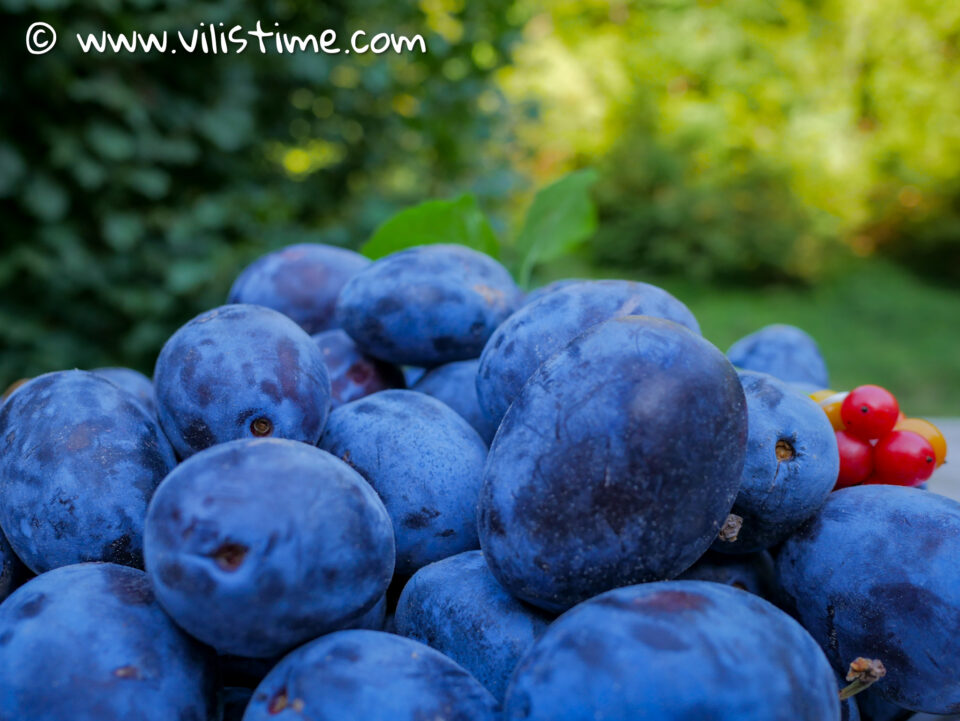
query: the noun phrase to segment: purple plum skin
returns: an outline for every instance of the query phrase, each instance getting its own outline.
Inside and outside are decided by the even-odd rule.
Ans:
[[[489,447],[499,424],[491,421],[481,409],[476,388],[476,382],[479,359],[444,364],[428,371],[412,386],[412,390],[427,394],[443,402],[454,410],[470,423]]]
[[[826,364],[815,340],[802,329],[789,325],[778,324],[765,327],[739,340],[730,347],[727,354],[733,364],[739,368],[768,374],[788,383],[803,384],[816,390],[829,388],[829,376]]]
[[[371,264],[370,260],[351,250],[328,245],[304,243],[293,245],[260,257],[241,272],[229,292],[228,303],[260,305],[273,309],[291,318],[310,335],[336,328],[335,309],[338,296],[347,281]]]
[[[155,419],[150,417],[136,398],[107,380],[86,371],[61,371],[38,376],[20,388],[0,409],[0,525],[15,553],[33,572],[40,573],[61,566],[88,561],[108,561],[138,567],[142,566],[143,520],[154,490],[176,463],[174,453]]]
[[[321,435],[329,411],[331,390],[327,369],[317,344],[295,323],[277,311],[254,305],[227,305],[201,314],[182,327],[167,341],[158,357],[154,377],[160,423],[180,457],[184,458],[213,445],[239,439],[256,437],[254,421],[262,419],[268,422],[269,436],[315,444]]]
[[[555,621],[520,662],[511,681],[503,708],[506,721],[592,721],[599,719],[665,721],[839,721],[840,705],[833,673],[818,645],[798,623],[764,599],[729,586],[701,581],[670,581],[617,588],[580,604]]]
[[[676,577],[708,549],[729,513],[738,489],[747,438],[746,402],[737,374],[722,353],[699,336],[673,322],[645,316],[627,316],[593,326],[538,369],[507,413],[490,448],[478,510],[481,547],[495,577],[516,597],[550,611],[560,612],[594,595],[618,586]]]
[[[940,714],[960,712],[960,677],[951,661],[960,655],[960,572],[956,563],[960,555],[960,503],[931,492],[889,485],[863,485],[832,492],[822,509],[785,542],[777,556],[777,571],[783,605],[812,633],[839,674],[845,674],[849,663],[858,657],[881,660],[888,673],[872,687],[890,702],[915,711]]]
[[[327,367],[331,385],[331,410],[346,403],[386,389],[406,387],[402,371],[397,367],[361,353],[352,339],[343,330],[335,329],[313,335],[312,338],[319,348]]]
[[[151,417],[157,417],[157,411],[153,384],[150,378],[135,370],[123,367],[106,367],[95,369],[91,372],[110,381],[119,387],[133,394],[141,403]]]

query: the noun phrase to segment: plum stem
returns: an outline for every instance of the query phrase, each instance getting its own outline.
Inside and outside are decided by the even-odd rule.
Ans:
[[[718,536],[721,541],[728,542],[732,542],[736,541],[743,524],[743,517],[732,513],[727,516],[720,530]]]
[[[839,697],[841,701],[848,699],[868,688],[886,675],[886,670],[882,662],[878,659],[871,660],[859,657],[850,663],[846,679],[850,684],[839,691]]]

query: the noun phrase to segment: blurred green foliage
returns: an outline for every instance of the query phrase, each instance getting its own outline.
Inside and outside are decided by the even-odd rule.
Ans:
[[[0,347],[0,382],[67,366],[129,365],[150,372],[158,348],[174,329],[201,310],[223,303],[230,283],[245,263],[265,251],[291,242],[316,241],[358,246],[378,223],[400,206],[466,189],[494,209],[518,182],[503,152],[506,131],[499,121],[503,100],[492,82],[524,20],[503,0],[433,0],[391,3],[372,0],[296,1],[91,0],[82,4],[60,0],[0,0],[0,106]],[[344,41],[355,30],[424,35],[429,52],[384,55],[244,54],[212,55],[82,54],[75,33],[191,30],[202,22],[253,27],[258,19],[298,35],[333,28]],[[56,27],[60,42],[50,54],[32,57],[23,50],[25,29],[36,20]]]
[[[502,80],[514,111],[526,169],[536,177],[549,177],[565,169],[600,163],[605,170],[599,192],[601,230],[594,245],[596,259],[708,279],[759,282],[790,280],[813,282],[829,274],[848,255],[865,257],[880,252],[906,260],[926,274],[960,282],[960,190],[956,182],[960,157],[960,4],[930,0],[782,0],[773,4],[762,0],[523,0],[532,18]]]

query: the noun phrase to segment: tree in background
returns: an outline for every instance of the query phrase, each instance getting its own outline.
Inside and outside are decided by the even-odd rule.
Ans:
[[[0,326],[0,384],[53,369],[123,363],[149,372],[160,345],[175,328],[200,311],[223,302],[232,277],[254,256],[291,242],[317,241],[356,246],[393,210],[424,198],[469,189],[494,208],[517,182],[503,152],[502,98],[490,81],[522,26],[522,17],[507,1],[423,0],[419,4],[353,0],[317,3],[288,1],[97,0],[82,4],[59,0],[0,0],[0,59],[5,75],[0,87]],[[82,54],[74,33],[191,30],[203,22],[253,28],[257,20],[300,35],[332,28],[344,39],[357,29],[425,36],[429,52],[398,55],[233,54],[209,55]],[[34,21],[47,21],[59,31],[59,43],[49,55],[29,56],[23,47],[26,28]]]

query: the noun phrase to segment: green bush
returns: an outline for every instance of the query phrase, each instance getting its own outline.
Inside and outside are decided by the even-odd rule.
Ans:
[[[95,0],[81,5],[63,0],[0,0],[0,62],[6,71],[0,93],[0,211],[0,383],[58,368],[124,364],[149,372],[160,345],[174,329],[201,310],[222,303],[232,278],[253,256],[294,241],[320,241],[357,247],[386,215],[416,200],[468,189],[494,209],[517,182],[502,154],[501,100],[490,80],[517,34],[519,19],[503,1],[396,3],[368,0],[315,3],[288,0],[208,3],[183,0]],[[428,54],[344,56],[258,54],[202,55],[82,54],[73,38],[74,33],[189,30],[202,22],[253,27],[258,18],[300,35],[332,27],[343,37],[356,29],[425,35]],[[59,45],[47,55],[31,56],[24,51],[25,28],[34,21],[46,21],[58,29]]]

